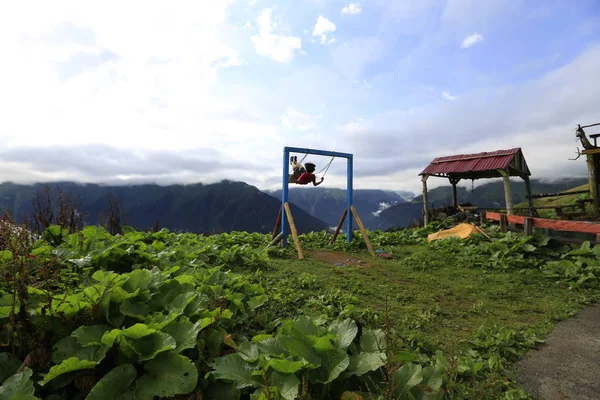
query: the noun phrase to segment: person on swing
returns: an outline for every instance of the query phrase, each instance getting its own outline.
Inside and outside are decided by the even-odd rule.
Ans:
[[[316,180],[316,176],[312,173],[316,170],[316,165],[312,163],[308,162],[304,166],[297,162],[297,156],[291,156],[290,161],[293,168],[293,173],[289,177],[289,183],[293,183],[302,185],[306,185],[312,182],[314,186],[318,186],[323,182],[324,178],[322,177],[318,183]]]

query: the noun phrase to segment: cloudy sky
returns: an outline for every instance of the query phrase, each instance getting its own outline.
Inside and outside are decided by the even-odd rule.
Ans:
[[[212,182],[224,179],[241,180],[265,190],[280,187],[282,149],[285,145],[349,152],[355,154],[355,187],[420,191],[419,173],[434,156],[522,147],[534,177],[585,176],[585,161],[570,161],[577,148],[573,129],[578,124],[600,123],[600,1],[596,0],[243,0],[147,1],[5,1],[0,6],[0,47],[4,52],[0,66],[0,181],[24,182],[60,180],[113,183],[144,182],[169,183]],[[345,162],[336,159],[326,178],[326,186],[345,186]],[[328,158],[309,156],[319,167],[329,162]],[[437,178],[431,186],[448,183]]]

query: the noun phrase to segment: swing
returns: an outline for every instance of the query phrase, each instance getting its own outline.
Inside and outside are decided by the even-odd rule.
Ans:
[[[294,171],[295,171],[292,167],[292,171],[289,174],[289,182],[292,183],[298,184],[297,181],[296,181],[301,174],[302,173],[307,171],[302,167],[297,174],[297,176],[295,176]],[[313,174],[316,175],[314,176],[321,174],[322,171],[323,173],[322,178],[324,178],[330,167],[335,158],[335,156],[333,156],[330,161],[326,164],[326,166],[319,171]],[[308,154],[305,154],[303,158],[297,163],[301,165],[302,165],[303,160],[304,161]],[[292,181],[292,177],[294,178]]]

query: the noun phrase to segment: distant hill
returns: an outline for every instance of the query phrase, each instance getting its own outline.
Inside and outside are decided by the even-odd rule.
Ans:
[[[458,186],[457,190],[458,202],[470,202],[480,207],[498,208],[505,207],[504,188],[502,181],[493,181],[477,187],[473,189]],[[382,212],[380,216],[380,224],[376,227],[383,230],[393,227],[406,227],[422,216],[423,199],[421,194],[408,203],[396,205]],[[566,178],[553,181],[531,179],[532,193],[547,193],[564,191],[587,183],[587,178]],[[434,207],[439,207],[452,204],[452,187],[448,185],[435,188],[428,192],[428,203]],[[514,204],[526,201],[526,189],[523,180],[511,181],[511,186]]]
[[[313,216],[324,221],[330,226],[336,226],[346,206],[347,202],[346,191],[341,189],[317,187],[299,188],[291,187],[289,193],[289,202],[296,205]],[[398,193],[390,191],[378,190],[353,190],[353,203],[364,225],[369,229],[374,229],[379,223],[380,218],[379,215],[384,210],[397,204],[406,202]],[[267,192],[277,199],[281,199],[281,190]]]
[[[89,224],[98,224],[98,214],[106,212],[109,195],[113,195],[120,199],[127,223],[139,229],[149,229],[157,220],[160,226],[175,231],[182,231],[199,233],[214,232],[242,231],[267,233],[272,231],[280,205],[280,201],[254,187],[241,182],[225,181],[207,185],[202,184],[159,186],[151,184],[130,186],[105,186],[92,184],[58,183],[49,186],[60,188],[76,197],[81,196],[82,202],[82,211],[89,214]],[[3,182],[0,186],[0,209],[6,208],[20,221],[33,211],[31,201],[36,192],[43,190],[44,184],[24,185]],[[304,232],[327,229],[328,224],[310,215],[294,205],[291,206],[298,230]]]

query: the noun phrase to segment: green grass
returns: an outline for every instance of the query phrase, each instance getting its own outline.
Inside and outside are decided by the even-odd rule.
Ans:
[[[421,348],[432,353],[437,349],[447,349],[451,346],[469,348],[467,341],[473,339],[479,327],[496,325],[517,330],[532,329],[541,335],[547,334],[555,322],[571,315],[600,294],[597,290],[581,290],[574,292],[560,286],[547,278],[537,269],[514,271],[484,270],[476,268],[446,252],[433,249],[425,245],[411,245],[393,248],[394,260],[370,259],[368,254],[344,254],[349,258],[361,258],[370,264],[366,268],[340,267],[309,257],[304,260],[272,260],[261,278],[280,297],[275,306],[281,316],[297,315],[299,306],[306,301],[325,306],[331,303],[349,301],[359,308],[370,310],[366,318],[382,324],[387,304],[388,316],[404,345]],[[286,295],[295,300],[286,304]],[[303,311],[310,313],[310,308]]]
[[[536,199],[534,199],[534,207],[545,206],[557,206],[574,205],[577,200],[586,199],[590,198],[589,194],[583,193],[576,194],[552,197],[547,197]],[[538,210],[539,216],[543,218],[547,218],[556,219],[556,211],[552,209],[544,209],[542,210]],[[587,190],[589,186],[587,184],[566,190],[562,192],[565,193],[576,191]],[[515,205],[515,208],[528,208],[528,202],[523,202]]]

